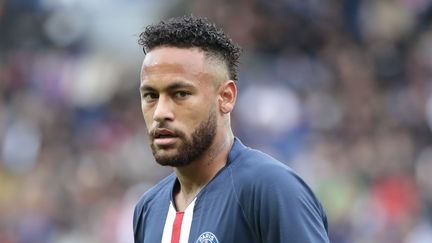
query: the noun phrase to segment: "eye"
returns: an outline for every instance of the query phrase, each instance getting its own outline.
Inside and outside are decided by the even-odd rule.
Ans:
[[[151,102],[159,98],[159,95],[157,93],[151,92],[146,92],[142,94],[142,98],[147,102]]]
[[[185,91],[176,91],[174,94],[175,97],[178,98],[185,98],[190,95],[190,93]]]

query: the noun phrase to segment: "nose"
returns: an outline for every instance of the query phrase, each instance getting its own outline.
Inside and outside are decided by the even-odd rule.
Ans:
[[[161,95],[159,98],[154,111],[153,118],[154,121],[159,122],[170,121],[174,119],[174,114],[172,110],[172,105],[170,101],[167,97]]]

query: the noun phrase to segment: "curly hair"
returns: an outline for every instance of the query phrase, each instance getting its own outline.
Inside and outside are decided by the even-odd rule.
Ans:
[[[241,51],[240,47],[231,40],[221,29],[204,17],[197,17],[191,15],[168,19],[167,21],[162,21],[157,24],[147,26],[144,31],[140,34],[138,43],[143,47],[144,53],[147,53],[154,48],[162,46],[167,46],[183,48],[188,48],[197,47],[211,55],[221,58],[222,60],[227,66],[229,73],[229,78],[236,81],[238,80],[238,65]]]

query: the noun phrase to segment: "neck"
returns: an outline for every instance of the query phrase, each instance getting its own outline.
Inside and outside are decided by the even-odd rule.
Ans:
[[[227,137],[227,134],[216,136],[213,143],[205,153],[195,161],[186,166],[173,168],[176,174],[179,182],[179,188],[174,193],[177,208],[179,211],[183,211],[202,189],[226,164],[228,155],[234,141],[234,136],[230,130]]]

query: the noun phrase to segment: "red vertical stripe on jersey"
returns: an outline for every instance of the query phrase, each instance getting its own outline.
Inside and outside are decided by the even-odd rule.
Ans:
[[[184,213],[185,212],[176,212],[175,221],[174,219],[172,234],[171,243],[179,243],[180,237],[181,229]]]

